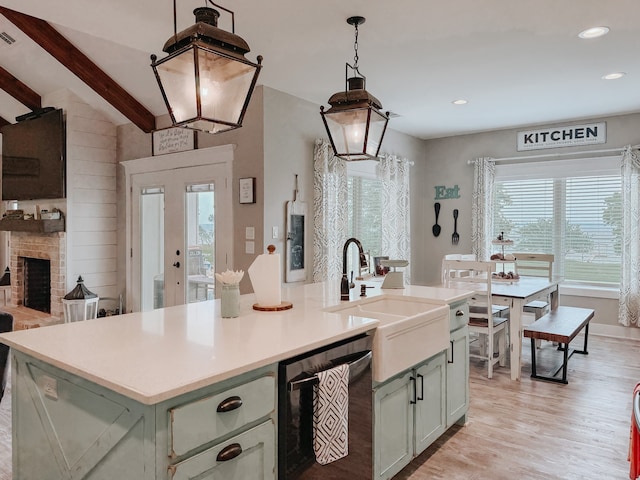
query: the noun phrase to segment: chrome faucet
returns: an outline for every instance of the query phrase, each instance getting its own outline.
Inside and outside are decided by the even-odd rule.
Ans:
[[[347,240],[343,248],[343,272],[340,289],[341,291],[341,300],[350,300],[350,294],[349,296],[350,288],[354,288],[354,285],[351,285],[347,276],[347,254],[348,248],[351,243],[355,243],[358,248],[359,252],[359,262],[361,268],[365,268],[368,266],[364,250],[360,241],[352,237]]]

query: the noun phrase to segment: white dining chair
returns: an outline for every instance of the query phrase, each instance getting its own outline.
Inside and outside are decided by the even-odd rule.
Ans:
[[[507,335],[508,317],[498,316],[493,313],[492,304],[492,274],[495,268],[495,263],[488,261],[443,260],[443,276],[445,280],[444,287],[465,288],[474,290],[474,294],[469,300],[469,329],[470,335],[476,335],[482,341],[478,353],[470,351],[469,357],[487,361],[488,379],[492,378],[494,365],[498,364],[502,366],[506,366],[507,344]],[[497,356],[493,353],[496,351],[497,346]]]
[[[553,269],[554,255],[549,254],[514,252],[516,271],[521,276],[527,276],[544,277],[551,281],[553,277]],[[523,311],[528,313],[532,313],[536,320],[540,318],[549,311],[549,301],[537,300],[529,303],[524,306]]]

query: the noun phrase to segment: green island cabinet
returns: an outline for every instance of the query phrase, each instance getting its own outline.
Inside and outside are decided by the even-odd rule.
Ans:
[[[13,432],[14,478],[25,480],[83,479],[154,480],[218,479],[233,480],[276,478],[276,365],[269,366],[151,405],[146,405],[20,352],[13,352],[12,368],[14,396],[13,409]]]
[[[450,304],[450,348],[433,356],[384,382],[374,385],[374,479],[390,479],[399,472],[455,423],[465,424],[469,401],[469,364],[468,303],[464,302]]]

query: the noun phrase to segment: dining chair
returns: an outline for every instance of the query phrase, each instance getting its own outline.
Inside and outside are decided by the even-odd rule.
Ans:
[[[441,270],[442,274],[442,284],[445,284],[445,273],[444,262],[448,260],[457,260],[472,261],[476,261],[476,255],[472,253],[467,254],[446,254],[443,258],[443,262]],[[508,317],[509,311],[509,307],[501,305],[492,305],[492,310],[494,314],[499,316]],[[455,270],[451,270],[448,274],[454,277],[459,276],[460,272],[456,272]]]
[[[6,385],[9,366],[9,346],[0,343],[0,402],[2,399]],[[9,332],[13,330],[13,317],[11,314],[4,312],[0,312],[0,333]]]
[[[553,277],[553,270],[554,254],[526,253],[520,253],[514,252],[516,270],[519,275],[524,276],[546,277],[550,282]],[[536,321],[547,313],[550,305],[549,301],[537,300],[529,303],[524,306],[523,311],[534,314]]]
[[[448,260],[443,260],[443,275],[445,287],[466,288],[474,290],[474,294],[469,300],[469,329],[470,335],[477,335],[482,342],[478,353],[473,352],[469,353],[470,358],[478,358],[487,362],[488,378],[492,378],[494,365],[506,366],[507,338],[506,334],[509,317],[499,316],[493,313],[492,304],[492,274],[495,268],[495,263],[490,261]],[[497,346],[497,357],[495,352]]]

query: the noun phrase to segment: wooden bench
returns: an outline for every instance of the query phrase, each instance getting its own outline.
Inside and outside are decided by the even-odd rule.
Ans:
[[[568,359],[575,353],[588,354],[587,348],[589,321],[594,317],[594,310],[583,308],[563,306],[559,306],[524,329],[524,337],[531,338],[531,346],[532,378],[557,382],[567,384],[567,373]],[[536,340],[546,340],[559,343],[558,350],[563,351],[563,363],[551,376],[538,375],[536,368]],[[572,350],[569,354],[569,343],[585,328],[584,345],[583,350]],[[562,380],[556,377],[560,370],[562,370]]]

